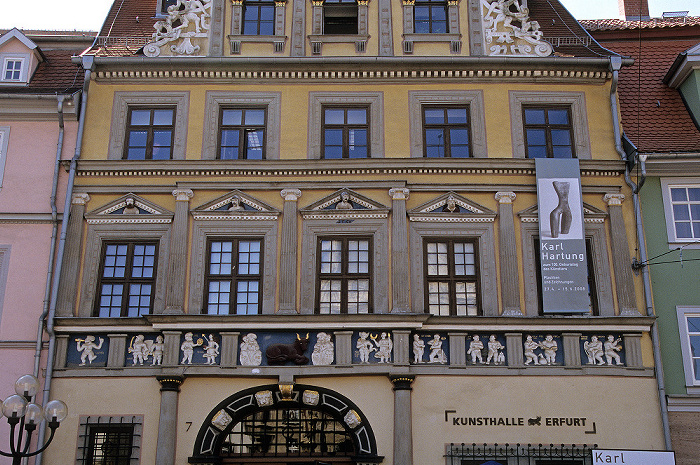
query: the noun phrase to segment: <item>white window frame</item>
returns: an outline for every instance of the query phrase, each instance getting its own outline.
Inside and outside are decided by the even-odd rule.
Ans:
[[[0,189],[2,188],[4,175],[4,171],[6,163],[7,156],[9,143],[10,127],[8,126],[0,126]]]
[[[7,83],[26,83],[27,79],[26,78],[27,73],[26,68],[27,59],[23,56],[4,56],[3,58],[2,75],[0,75],[0,81]],[[5,77],[8,69],[8,65],[10,61],[15,62],[20,62],[20,73],[19,78],[15,79],[8,79]]]
[[[664,211],[666,223],[667,237],[669,245],[669,249],[674,249],[682,245],[686,248],[691,248],[696,249],[700,248],[700,238],[694,239],[685,238],[679,239],[676,236],[675,225],[670,190],[675,187],[695,187],[700,188],[700,178],[662,178],[661,182],[662,198],[664,207]]]
[[[700,318],[700,306],[676,306],[679,331],[681,351],[683,359],[683,363],[686,385],[688,389],[688,394],[700,394],[700,379],[695,378],[693,359],[690,342],[690,335],[687,324],[687,317],[696,317]],[[700,378],[700,372],[697,376]]]

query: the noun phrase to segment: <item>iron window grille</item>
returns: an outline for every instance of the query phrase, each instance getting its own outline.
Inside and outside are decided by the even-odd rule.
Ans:
[[[205,314],[260,314],[260,306],[262,275],[262,239],[213,239],[208,242],[207,253],[208,260],[205,277],[205,293],[204,300]]]
[[[446,446],[446,465],[592,465],[592,450],[596,449],[597,445],[551,445],[491,444],[466,444],[450,444]]]
[[[372,242],[370,238],[336,237],[332,238],[320,238],[318,242],[317,285],[317,313],[324,314],[332,314],[347,313],[351,314],[366,313],[371,313],[372,284],[371,286],[372,254]]]
[[[414,6],[414,33],[448,33],[448,28],[447,18],[448,18],[447,2],[443,0],[416,0]]]
[[[260,160],[265,158],[265,143],[266,111],[265,107],[253,108],[229,108],[221,107],[220,112],[218,159],[253,159]]]
[[[242,34],[247,35],[274,35],[275,29],[275,2],[271,0],[246,0],[243,5],[243,21]]]
[[[368,107],[322,107],[322,145],[323,149],[322,157],[328,159],[353,158],[369,158],[369,125]]]
[[[81,417],[79,429],[77,459],[77,465],[135,465],[139,463],[142,426],[142,418],[138,416],[114,417]]]
[[[325,0],[323,3],[323,13],[324,17],[323,28],[323,34],[328,35],[354,35],[358,34],[358,5],[356,0]]]
[[[100,280],[98,284],[98,297],[95,311],[97,317],[136,317],[151,313],[154,294],[158,248],[157,242],[108,242],[103,245],[101,258],[100,273]]]
[[[479,266],[478,248],[476,239],[466,240],[451,240],[437,239],[424,241],[424,255],[426,288],[425,295],[425,304],[429,313],[444,316],[453,315],[462,316],[479,314]]]
[[[575,158],[573,131],[571,119],[571,110],[569,106],[555,106],[545,107],[523,106],[523,117],[526,154],[527,158]]]
[[[456,157],[462,158],[471,157],[471,144],[469,110],[468,106],[427,106],[423,109],[423,113],[424,157]]]
[[[157,160],[172,159],[175,123],[176,107],[154,107],[150,108],[138,107],[129,107],[127,118],[126,136],[123,159],[142,160],[148,159]]]

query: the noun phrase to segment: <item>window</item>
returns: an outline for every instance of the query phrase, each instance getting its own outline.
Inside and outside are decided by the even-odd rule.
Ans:
[[[209,241],[208,248],[208,261],[205,280],[206,291],[204,308],[206,314],[256,314],[260,313],[262,271],[262,239],[243,239],[221,240],[214,239]]]
[[[329,35],[358,34],[358,5],[356,0],[324,0],[323,5],[323,35]]]
[[[157,108],[129,108],[125,147],[124,158],[134,160],[143,160],[147,159],[160,160],[171,159],[173,150],[173,140],[175,111],[175,107]]]
[[[353,108],[323,107],[323,134],[323,158],[329,159],[350,158],[369,158],[369,130],[368,111],[367,107]]]
[[[3,72],[2,76],[4,81],[20,81],[22,76],[22,68],[23,60],[19,58],[6,58],[4,62]]]
[[[220,109],[220,126],[218,159],[254,159],[259,160],[265,158],[265,138],[266,116],[265,108],[224,108]]]
[[[525,143],[527,158],[575,158],[570,111],[569,107],[523,107],[523,116],[525,136]]]
[[[471,153],[469,127],[469,107],[438,107],[429,106],[423,108],[423,123],[425,156],[430,158],[441,157],[448,157],[463,158],[470,157]]]
[[[668,186],[673,219],[673,228],[676,240],[680,240],[693,241],[700,240],[700,186]]]
[[[247,35],[274,35],[275,29],[275,2],[271,0],[246,0],[243,5],[243,27],[242,34]]]
[[[156,271],[157,243],[153,242],[115,242],[104,244],[102,252],[100,279],[98,290],[99,295],[95,311],[97,317],[136,317],[151,313],[153,306],[154,287]]]
[[[442,0],[416,0],[414,7],[414,33],[448,33],[448,28],[447,21],[448,15],[447,6],[447,2]]]
[[[10,126],[0,126],[0,188],[2,187],[4,175],[4,170],[6,162],[9,144],[9,140]]]
[[[318,242],[317,296],[317,313],[328,314],[348,313],[353,314],[371,312],[371,238],[320,238]]]
[[[700,307],[677,307],[677,312],[681,349],[685,374],[686,386],[700,386]]]
[[[105,416],[81,416],[78,431],[78,452],[76,458],[77,465],[134,465],[139,463],[143,420],[143,416],[117,416],[113,417]]]
[[[479,315],[478,290],[478,255],[476,240],[458,241],[441,239],[439,240],[425,240],[424,245],[424,255],[426,291],[425,292],[426,308],[431,314],[444,316],[455,315]]]

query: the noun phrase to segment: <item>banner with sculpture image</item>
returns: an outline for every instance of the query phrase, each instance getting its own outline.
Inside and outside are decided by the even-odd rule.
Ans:
[[[539,222],[539,249],[541,280],[542,313],[587,313],[590,309],[590,300],[588,292],[588,281],[586,247],[583,218],[583,210],[579,164],[577,159],[536,159],[536,170]]]

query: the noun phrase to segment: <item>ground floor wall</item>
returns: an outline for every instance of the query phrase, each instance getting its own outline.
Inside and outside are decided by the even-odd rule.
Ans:
[[[677,465],[700,465],[700,455],[698,452],[698,441],[700,437],[700,412],[669,412],[669,419],[673,448],[675,452],[676,462]]]

